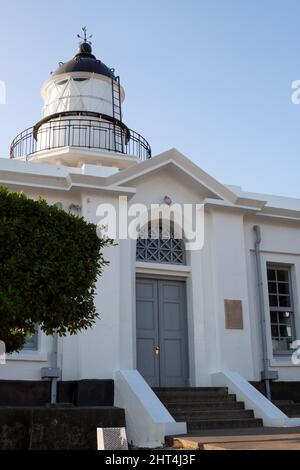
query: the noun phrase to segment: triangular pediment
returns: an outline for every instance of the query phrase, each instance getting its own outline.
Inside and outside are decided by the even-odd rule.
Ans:
[[[141,180],[151,178],[155,179],[155,175],[160,172],[166,171],[180,183],[199,193],[202,197],[206,198],[222,200],[234,204],[237,199],[237,195],[208,174],[177,150],[173,148],[154,157],[124,170],[112,176],[107,180],[108,184],[116,186],[120,185],[133,187],[140,183]]]

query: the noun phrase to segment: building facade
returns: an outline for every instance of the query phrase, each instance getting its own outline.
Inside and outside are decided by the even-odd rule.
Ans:
[[[195,217],[201,218],[204,240],[200,247],[189,249],[184,240],[176,238],[173,224],[166,239],[163,234],[160,220],[156,220],[157,235],[153,241],[150,231],[145,238],[116,237],[117,245],[105,249],[105,256],[111,263],[104,271],[95,300],[100,316],[92,328],[75,336],[67,336],[58,340],[58,364],[61,381],[92,379],[114,379],[120,371],[137,371],[150,387],[169,387],[212,386],[215,373],[230,371],[237,372],[245,381],[260,382],[263,378],[285,382],[300,382],[300,373],[296,341],[300,335],[300,200],[245,192],[241,188],[222,185],[174,148],[153,157],[149,143],[136,132],[128,129],[122,118],[122,109],[125,93],[115,72],[96,59],[88,42],[83,42],[74,58],[60,66],[42,87],[44,106],[42,119],[32,128],[18,135],[12,143],[10,159],[0,159],[0,184],[14,191],[24,190],[33,200],[41,194],[48,202],[99,224],[99,207],[112,206],[119,221],[126,200],[128,210],[142,204],[148,213],[152,204],[199,207]],[[41,380],[41,368],[50,366],[54,340],[38,330],[21,352],[9,355],[5,366],[0,366],[0,380]]]

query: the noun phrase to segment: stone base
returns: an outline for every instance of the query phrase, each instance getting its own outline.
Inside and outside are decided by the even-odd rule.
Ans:
[[[114,384],[113,380],[81,380],[77,381],[58,381],[58,402],[67,403],[71,403],[77,406],[113,406],[114,402]],[[50,402],[51,383],[48,381],[22,381],[0,380],[0,406],[43,406]]]
[[[0,450],[97,450],[97,440],[96,433],[97,427],[125,427],[125,414],[123,409],[114,407],[68,407],[66,408],[57,406],[55,407],[0,407]]]
[[[285,401],[290,400],[296,403],[300,403],[300,381],[296,382],[288,381],[283,382],[281,381],[271,381],[270,385],[271,389],[272,399],[274,401],[281,401],[281,400]],[[265,386],[263,382],[250,382],[256,388],[263,394],[265,394]]]

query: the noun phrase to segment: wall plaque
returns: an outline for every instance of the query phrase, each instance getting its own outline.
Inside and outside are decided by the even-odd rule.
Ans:
[[[225,312],[225,325],[226,329],[243,329],[243,314],[242,301],[240,300],[236,300],[226,299],[224,300]]]

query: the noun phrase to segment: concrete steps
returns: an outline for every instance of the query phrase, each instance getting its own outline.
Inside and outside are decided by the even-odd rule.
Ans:
[[[239,419],[233,418],[228,419],[211,419],[192,421],[187,421],[187,429],[188,433],[199,430],[218,429],[249,428],[254,428],[263,426],[262,420],[253,418],[245,419],[237,418]]]
[[[227,387],[155,387],[152,389],[156,392],[159,392],[159,394],[167,393],[180,392],[196,392],[200,394],[204,394],[206,393],[211,394],[211,393],[219,395],[227,395],[228,391]]]
[[[252,410],[236,410],[228,409],[230,410],[198,411],[190,411],[190,410],[183,412],[172,412],[172,415],[176,421],[182,421],[186,419],[188,422],[194,421],[210,419],[231,419],[254,418],[254,414]]]
[[[221,397],[227,399],[228,395],[228,390],[224,387],[213,387],[197,388],[154,388],[153,390],[161,397],[165,400],[169,400],[172,401],[172,399],[185,398],[191,400],[200,398],[205,397],[211,397],[217,399]]]
[[[229,394],[227,388],[223,387],[202,387],[180,388],[165,388],[155,388],[154,390],[158,397],[170,412],[176,421],[186,421],[188,432],[194,432],[198,430],[215,429],[248,428],[261,427],[263,423],[261,419],[255,418],[252,410],[245,410],[244,402],[238,402],[235,395]]]
[[[244,403],[235,401],[234,400],[220,401],[212,400],[214,401],[203,401],[183,403],[177,402],[168,402],[168,408],[171,414],[179,412],[184,412],[188,411],[193,412],[199,411],[216,410],[241,410],[245,408]]]
[[[225,389],[221,389],[217,391],[211,390],[204,390],[198,389],[197,391],[193,389],[191,391],[187,388],[184,390],[168,390],[161,391],[158,389],[154,389],[155,392],[164,403],[172,404],[175,403],[198,403],[203,401],[208,402],[230,401],[234,402],[236,399],[235,395],[229,394]]]

